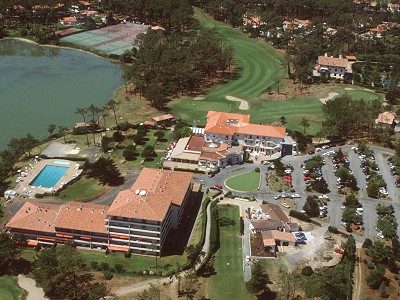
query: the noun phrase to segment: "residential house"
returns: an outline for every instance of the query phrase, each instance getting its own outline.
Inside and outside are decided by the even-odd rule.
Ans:
[[[78,20],[74,17],[65,17],[59,20],[59,21],[62,25],[67,26],[75,26],[79,24]]]
[[[207,123],[204,130],[206,142],[216,145],[220,143],[224,143],[231,146],[239,146],[243,147],[243,150],[248,152],[252,155],[275,155],[280,156],[281,154],[282,147],[286,134],[286,128],[282,127],[259,124],[251,124],[249,115],[210,111],[207,113]]]
[[[277,230],[272,230],[268,231],[265,231],[261,232],[262,239],[263,241],[264,247],[268,248],[269,252],[273,252],[272,251],[276,252],[279,246],[293,246],[293,248],[296,244],[296,240],[293,234],[293,233],[279,231]]]
[[[348,59],[340,57],[336,58],[332,56],[328,57],[326,53],[325,56],[319,56],[318,58],[317,65],[313,73],[314,76],[319,76],[329,78],[344,79],[345,74],[352,72],[348,68]]]
[[[143,254],[160,255],[166,242],[167,236],[171,229],[178,228],[182,220],[184,210],[192,190],[192,175],[188,173],[144,168],[131,188],[119,192],[110,207],[106,206],[88,203],[72,202],[61,205],[45,204],[26,202],[6,225],[7,230],[12,234],[23,233],[27,237],[28,245],[34,246],[38,244],[49,245],[56,243],[74,243],[80,246],[92,249],[108,249],[112,251],[130,251]]]
[[[397,116],[395,112],[387,111],[384,112],[379,114],[377,118],[376,120],[375,118],[375,123],[381,126],[386,127],[394,127],[396,124],[396,118]]]
[[[400,12],[400,4],[398,3],[387,3],[387,10],[393,13],[398,12]]]

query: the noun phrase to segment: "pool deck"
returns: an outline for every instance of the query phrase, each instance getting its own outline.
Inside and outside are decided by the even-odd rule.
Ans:
[[[14,190],[16,191],[18,195],[25,195],[34,198],[36,193],[48,193],[55,192],[66,184],[73,179],[80,176],[82,170],[78,168],[78,163],[74,161],[63,160],[59,159],[58,160],[52,159],[42,159],[33,161],[28,166],[21,169],[21,173],[26,173],[26,176],[22,176],[18,177],[19,182],[15,182],[15,186]],[[49,188],[33,186],[29,185],[32,181],[42,170],[47,165],[63,167],[68,167],[68,169],[65,173],[56,184],[53,188]],[[64,164],[60,164],[54,163],[56,161],[62,161],[69,162],[69,165]]]

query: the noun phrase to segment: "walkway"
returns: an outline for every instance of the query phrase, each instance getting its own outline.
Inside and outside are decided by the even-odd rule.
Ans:
[[[43,289],[36,286],[36,283],[34,279],[29,278],[24,275],[21,274],[17,276],[18,281],[18,285],[23,289],[27,291],[28,295],[27,294],[26,300],[46,300],[49,298],[45,297]]]

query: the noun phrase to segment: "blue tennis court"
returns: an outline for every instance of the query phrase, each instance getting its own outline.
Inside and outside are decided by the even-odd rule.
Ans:
[[[42,186],[40,187],[50,188],[54,187],[57,183],[67,171],[69,169],[68,167],[54,166],[50,165],[46,165],[35,178],[31,181],[29,185],[32,186]]]

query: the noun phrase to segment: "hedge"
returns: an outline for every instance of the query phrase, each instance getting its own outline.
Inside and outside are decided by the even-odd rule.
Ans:
[[[294,217],[300,220],[307,222],[311,222],[311,219],[305,214],[301,212],[294,210],[290,210],[289,215],[292,217]]]

